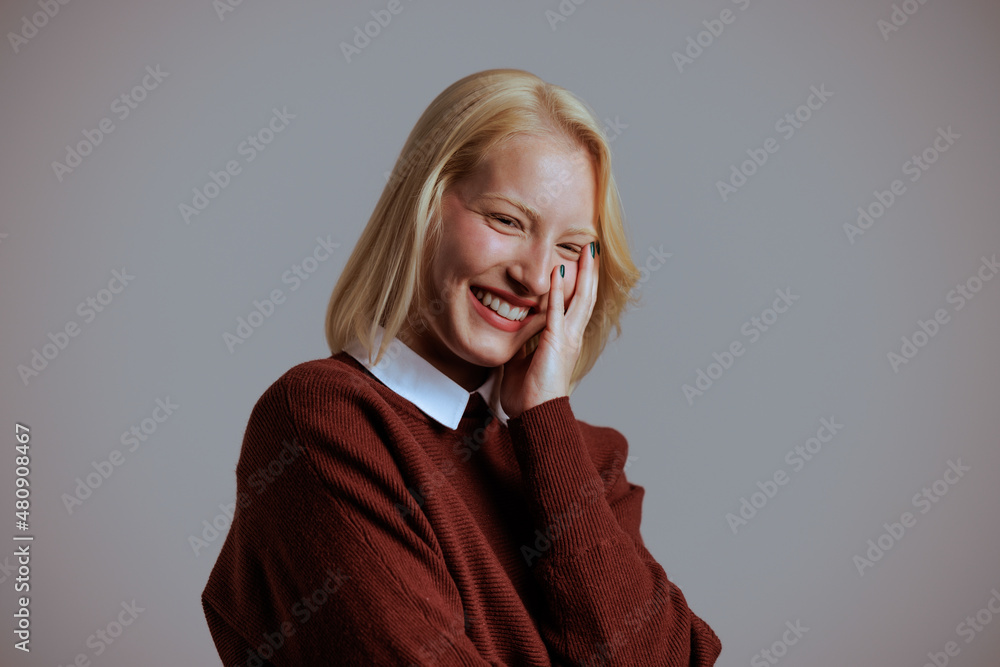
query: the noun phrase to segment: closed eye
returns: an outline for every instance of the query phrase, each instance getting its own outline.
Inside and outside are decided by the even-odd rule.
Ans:
[[[510,223],[504,226],[512,226],[510,227],[516,226],[517,223],[513,220],[499,215],[492,215],[493,218],[503,223]]]
[[[491,214],[490,217],[498,221],[506,227],[516,228],[518,225],[517,221],[501,215]],[[560,246],[576,254],[580,254],[583,248],[575,246],[571,244],[563,244]]]

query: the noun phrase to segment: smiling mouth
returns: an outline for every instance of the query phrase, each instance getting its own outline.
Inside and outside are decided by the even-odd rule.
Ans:
[[[538,312],[537,308],[533,306],[514,306],[501,297],[494,294],[491,290],[471,284],[469,291],[476,300],[485,308],[494,312],[496,316],[512,323],[519,324],[523,322]],[[507,316],[510,312],[519,310],[523,313],[516,319],[512,319]],[[493,298],[499,298],[500,308],[495,307],[496,303]],[[505,308],[508,310],[508,314],[500,314]],[[490,305],[486,305],[486,301],[490,301]]]

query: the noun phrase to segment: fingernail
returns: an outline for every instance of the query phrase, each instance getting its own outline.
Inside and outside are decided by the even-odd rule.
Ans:
[[[600,254],[600,243],[601,242],[597,241],[597,254]]]
[[[595,255],[595,244],[596,243],[592,242],[590,244],[590,250],[593,258]]]
[[[565,270],[564,265],[560,265],[560,277],[564,277],[565,273]]]

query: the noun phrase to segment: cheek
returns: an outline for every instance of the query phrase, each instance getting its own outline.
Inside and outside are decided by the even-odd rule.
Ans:
[[[477,274],[492,263],[507,250],[503,236],[496,233],[474,213],[467,212],[454,215],[450,229],[446,230],[438,258],[448,264],[456,272],[467,278],[466,274]]]
[[[446,283],[452,283],[467,276],[475,271],[476,263],[475,238],[468,234],[455,233],[450,235],[446,235],[433,258],[435,281],[440,288],[444,288]]]
[[[467,235],[466,253],[479,259],[479,264],[492,264],[494,258],[510,254],[517,241],[516,237],[502,233],[491,227],[489,223],[478,218],[468,226],[469,231]]]

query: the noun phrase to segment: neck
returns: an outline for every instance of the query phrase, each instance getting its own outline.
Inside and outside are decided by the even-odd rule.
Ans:
[[[472,364],[454,355],[450,349],[440,349],[426,332],[422,334],[417,335],[406,321],[396,337],[438,370],[471,393],[483,384],[492,372],[491,368]]]

